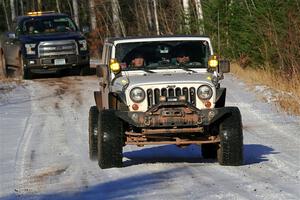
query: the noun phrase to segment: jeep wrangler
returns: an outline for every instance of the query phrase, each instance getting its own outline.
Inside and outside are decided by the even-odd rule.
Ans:
[[[89,113],[89,153],[90,159],[97,159],[100,168],[122,167],[123,145],[135,145],[140,146],[151,145],[174,144],[182,147],[193,144],[201,145],[202,158],[218,159],[219,164],[234,166],[243,164],[243,139],[241,113],[237,107],[225,107],[226,88],[221,87],[220,80],[224,78],[223,74],[230,71],[229,61],[218,59],[214,54],[209,37],[201,36],[160,36],[158,37],[140,37],[110,38],[105,40],[102,57],[102,62],[97,68],[97,75],[100,79],[100,90],[94,92],[96,105],[91,107]],[[142,67],[135,67],[132,62],[137,54],[142,55],[144,62]],[[189,58],[183,63],[178,62],[181,55]]]
[[[30,12],[26,15],[17,17],[13,22],[11,31],[5,34],[2,45],[0,45],[0,61],[2,69],[4,75],[7,76],[8,68],[15,68],[16,75],[26,79],[31,79],[34,73],[44,74],[45,73],[55,73],[66,69],[70,69],[74,70],[82,75],[88,74],[90,70],[90,59],[88,46],[85,37],[79,30],[71,18],[64,14],[52,12]],[[82,32],[88,32],[87,27]]]

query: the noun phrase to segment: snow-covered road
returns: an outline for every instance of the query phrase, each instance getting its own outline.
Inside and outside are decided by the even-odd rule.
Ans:
[[[205,160],[201,158],[201,149],[194,145],[182,149],[172,145],[139,147],[131,146],[126,146],[124,150],[124,168],[101,170],[95,161],[90,161],[88,157],[88,111],[90,106],[94,104],[93,91],[97,89],[98,82],[96,77],[68,77],[44,79],[37,79],[24,82],[20,85],[0,84],[0,200],[17,199],[164,199],[266,199],[300,199],[300,118],[276,112],[275,106],[259,101],[255,93],[248,90],[246,86],[231,75],[227,75],[223,83],[227,88],[227,105],[238,106],[242,113],[244,129],[244,151],[245,165],[236,167],[229,167],[221,166],[214,160]]]

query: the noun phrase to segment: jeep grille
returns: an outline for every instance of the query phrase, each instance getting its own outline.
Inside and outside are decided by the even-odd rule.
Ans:
[[[60,41],[49,41],[41,42],[38,47],[39,58],[40,57],[52,56],[59,55],[72,55],[77,54],[77,43],[73,40],[64,40]]]
[[[147,92],[147,97],[148,107],[150,107],[154,105],[159,103],[159,100],[160,96],[170,97],[174,97],[185,96],[186,101],[194,105],[196,105],[196,89],[193,87],[189,88],[185,87],[181,88],[179,87],[175,87],[177,88],[162,88],[148,89]]]

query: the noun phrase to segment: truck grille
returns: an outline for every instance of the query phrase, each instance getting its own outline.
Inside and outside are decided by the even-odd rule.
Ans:
[[[40,42],[38,49],[39,57],[43,57],[59,55],[68,55],[77,54],[77,45],[76,41],[72,40],[64,40],[60,41],[50,41]]]
[[[147,97],[148,107],[150,107],[154,105],[159,103],[159,100],[160,96],[164,96],[167,98],[177,97],[181,96],[185,96],[186,101],[194,105],[196,105],[196,91],[194,87],[189,88],[185,87],[181,88],[179,87],[175,87],[177,88],[162,88],[148,89],[147,92]]]

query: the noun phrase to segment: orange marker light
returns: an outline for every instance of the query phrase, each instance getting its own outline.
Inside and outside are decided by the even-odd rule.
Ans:
[[[138,104],[133,104],[132,107],[133,110],[138,110],[139,108]]]
[[[211,103],[212,102],[209,101],[205,102],[205,106],[206,108],[210,108],[211,107]]]

